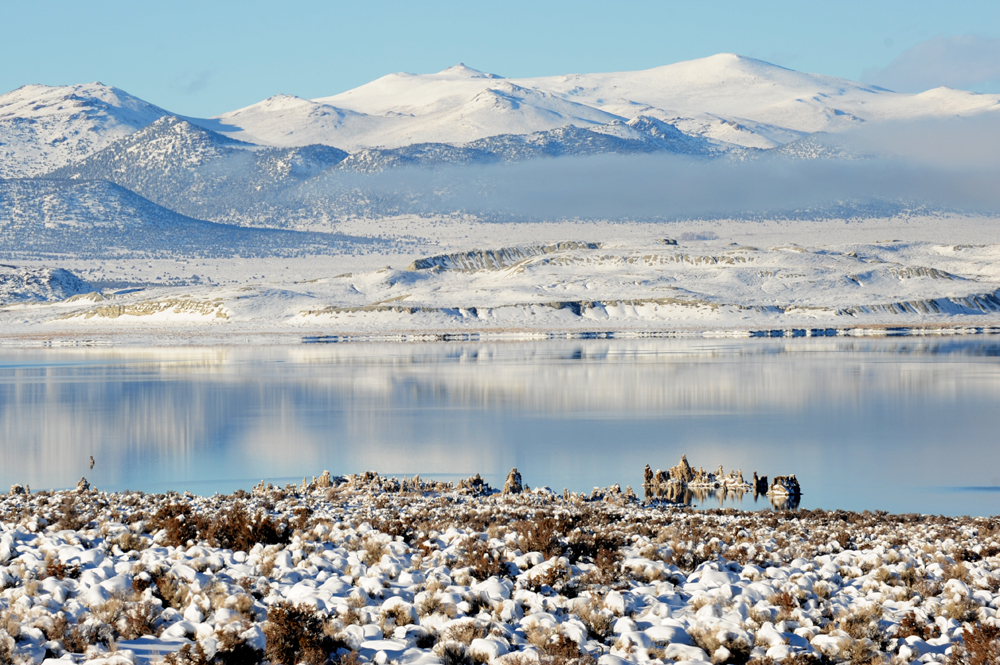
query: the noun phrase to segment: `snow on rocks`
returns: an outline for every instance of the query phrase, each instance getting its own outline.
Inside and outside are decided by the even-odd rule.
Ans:
[[[79,662],[120,665],[166,660],[176,664],[257,663],[499,664],[748,663],[988,662],[1000,648],[1000,527],[995,518],[961,518],[813,511],[742,513],[730,510],[699,513],[661,503],[647,504],[611,490],[561,496],[546,492],[501,493],[474,479],[457,483],[387,478],[372,472],[277,488],[266,484],[228,496],[108,494],[90,487],[61,492],[16,492],[0,500],[0,663]]]

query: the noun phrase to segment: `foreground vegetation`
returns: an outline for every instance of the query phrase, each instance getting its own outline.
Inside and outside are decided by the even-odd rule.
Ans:
[[[228,496],[99,492],[82,483],[76,491],[28,493],[17,486],[0,503],[0,663],[25,663],[63,657],[94,663],[130,663],[161,657],[174,664],[322,663],[557,665],[694,662],[771,664],[939,662],[976,665],[1000,662],[1000,519],[812,511],[746,513],[730,510],[699,512],[662,504],[646,504],[616,487],[589,495],[557,496],[546,490],[495,492],[476,476],[455,485],[366,474],[339,479],[325,475],[301,486],[260,486]]]

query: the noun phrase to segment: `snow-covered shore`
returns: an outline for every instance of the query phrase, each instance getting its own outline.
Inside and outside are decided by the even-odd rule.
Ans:
[[[948,518],[877,513],[692,511],[663,504],[646,505],[615,487],[587,496],[557,496],[545,488],[505,494],[491,489],[475,477],[453,485],[414,478],[398,480],[370,473],[342,478],[324,475],[300,486],[264,486],[227,496],[99,492],[84,485],[74,491],[29,493],[16,487],[0,503],[0,662],[41,662],[47,658],[112,664],[149,661],[189,646],[170,660],[179,663],[305,662],[524,665],[528,663],[826,663],[995,662],[1000,588],[1000,529],[995,518]]]
[[[296,343],[304,339],[369,340],[434,338],[447,335],[478,339],[535,338],[551,335],[622,335],[877,334],[889,328],[897,332],[976,332],[1000,326],[1000,274],[996,270],[997,240],[994,219],[957,217],[849,222],[706,222],[679,228],[640,224],[562,223],[504,225],[446,220],[439,225],[415,218],[399,219],[395,232],[420,241],[404,251],[357,256],[308,256],[274,259],[228,259],[105,261],[23,260],[0,276],[0,344],[31,345],[41,339],[55,343],[178,344]],[[51,275],[69,276],[54,286]],[[373,222],[352,232],[373,231]]]

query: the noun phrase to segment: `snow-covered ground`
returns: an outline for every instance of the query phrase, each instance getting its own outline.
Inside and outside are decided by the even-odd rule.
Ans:
[[[18,485],[0,501],[0,662],[122,665],[169,660],[175,663],[348,663],[554,665],[785,663],[995,663],[1000,652],[997,611],[1000,606],[1000,543],[995,519],[837,512],[695,513],[663,503],[644,504],[616,486],[581,496],[512,485],[501,494],[474,477],[453,485],[416,478],[383,478],[371,472],[345,478],[323,476],[279,489],[262,483],[251,492],[209,497],[98,492],[84,482],[74,491],[29,493]]]
[[[20,262],[22,269],[67,269],[87,283],[74,298],[57,290],[20,294],[6,287],[0,318],[4,343],[41,339],[161,340],[176,337],[178,341],[295,340],[305,336],[340,335],[385,336],[414,333],[462,333],[513,335],[558,332],[685,333],[740,333],[757,330],[840,329],[992,327],[1000,324],[1000,231],[993,217],[939,216],[857,221],[713,222],[662,224],[587,222],[492,224],[459,217],[403,217],[343,222],[337,229],[354,237],[383,237],[383,252],[263,259],[80,260]]]

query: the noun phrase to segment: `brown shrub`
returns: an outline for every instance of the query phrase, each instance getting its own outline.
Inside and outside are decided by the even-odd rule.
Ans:
[[[180,581],[173,577],[165,574],[158,574],[153,576],[152,580],[156,588],[155,594],[169,607],[181,611],[187,606],[187,602],[190,595],[190,591],[188,587]]]
[[[271,606],[268,611],[268,618],[264,625],[266,644],[265,657],[275,665],[297,665],[304,662],[310,665],[323,665],[326,661],[329,653],[336,651],[341,645],[325,634],[324,622],[311,606],[302,604],[293,604],[282,601]]]
[[[76,506],[76,499],[73,495],[68,495],[63,498],[56,517],[55,530],[72,530],[76,531],[84,529],[90,522],[90,516],[79,512]]]
[[[519,545],[523,552],[538,551],[548,558],[561,555],[563,551],[558,537],[559,531],[559,523],[549,515],[536,515],[535,519],[518,521],[512,524],[512,529],[519,534]]]
[[[912,636],[916,636],[926,640],[940,636],[940,628],[934,623],[927,623],[920,620],[914,612],[910,612],[900,621],[898,630],[895,636],[901,639]]]
[[[488,543],[476,537],[473,537],[467,540],[463,549],[464,553],[457,565],[471,567],[471,573],[477,580],[482,581],[494,576],[498,577],[509,576],[509,571],[505,562],[501,561],[498,555],[490,549]]]
[[[122,618],[119,622],[119,635],[126,640],[133,640],[146,635],[155,635],[159,633],[154,626],[160,612],[159,607],[150,601],[140,601],[127,604]]]
[[[973,625],[966,625],[963,631],[963,644],[954,646],[952,655],[949,661],[949,665],[995,665],[1000,662],[1000,627],[977,623]]]
[[[81,571],[79,566],[75,565],[67,565],[60,560],[57,555],[49,554],[45,560],[45,567],[39,579],[43,579],[49,577],[54,577],[60,580],[68,578],[73,579],[79,578]]]

